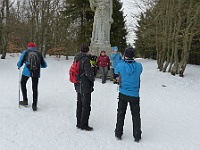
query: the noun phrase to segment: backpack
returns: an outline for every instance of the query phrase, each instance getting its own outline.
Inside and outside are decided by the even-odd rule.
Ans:
[[[40,68],[41,61],[40,54],[38,51],[34,50],[28,50],[26,51],[27,53],[26,59],[27,63],[27,68],[30,70],[32,78],[34,75],[34,77],[38,77],[39,72]]]
[[[70,82],[74,83],[75,84],[79,83],[80,73],[80,60],[78,61],[74,61],[71,66],[69,72],[69,76]]]

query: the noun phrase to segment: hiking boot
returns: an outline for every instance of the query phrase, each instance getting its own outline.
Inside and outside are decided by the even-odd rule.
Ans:
[[[116,135],[114,136],[118,139],[116,140],[122,140],[122,137],[121,136]]]
[[[87,131],[91,131],[95,130],[91,127],[87,126],[86,127],[82,127],[79,129]]]
[[[80,125],[76,125],[77,128],[80,129],[81,129]]]
[[[138,142],[142,139],[140,138],[135,138],[135,142],[140,143]]]
[[[32,107],[33,111],[37,111],[37,107],[33,102]]]
[[[28,101],[26,100],[22,100],[24,101],[19,101],[19,105],[26,106],[28,106]]]

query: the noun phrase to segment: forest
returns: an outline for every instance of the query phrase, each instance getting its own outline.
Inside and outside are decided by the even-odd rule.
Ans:
[[[157,65],[159,70],[164,72],[169,71],[173,76],[177,74],[182,77],[186,67],[187,63],[200,65],[200,0],[152,0],[151,2],[152,6],[145,10],[147,11],[141,13],[138,22],[136,32],[137,38],[135,41],[135,45],[139,54],[145,58],[152,58],[157,60]]]
[[[42,52],[43,55],[46,56],[46,54],[53,55],[73,55],[78,52],[82,43],[90,44],[90,38],[91,40],[93,22],[94,14],[90,7],[89,0],[22,0],[0,0],[0,49],[1,59],[5,59],[7,53],[15,53],[23,51],[26,47],[28,42],[32,41],[36,43],[37,49]],[[117,45],[122,51],[126,46],[126,37],[127,33],[125,25],[125,16],[123,15],[122,4],[119,0],[113,0],[113,18],[114,22],[111,28],[111,45],[113,46]]]

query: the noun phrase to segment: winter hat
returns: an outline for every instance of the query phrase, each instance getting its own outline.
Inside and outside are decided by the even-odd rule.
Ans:
[[[115,45],[112,49],[114,52],[114,50],[118,51],[118,47],[116,46]]]
[[[28,43],[27,47],[36,47],[36,46],[33,42],[29,42],[31,43]]]
[[[90,50],[89,49],[88,45],[84,44],[82,44],[81,47],[81,52],[86,53]]]
[[[124,56],[129,58],[133,58],[135,55],[135,49],[134,48],[130,46],[131,47],[128,47],[125,49]]]

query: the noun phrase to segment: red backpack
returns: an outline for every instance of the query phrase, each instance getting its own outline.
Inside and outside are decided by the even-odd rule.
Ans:
[[[80,70],[79,66],[80,64],[80,60],[78,61],[74,61],[70,68],[69,72],[69,76],[70,82],[75,83],[75,84],[79,82],[78,77],[79,79]]]

